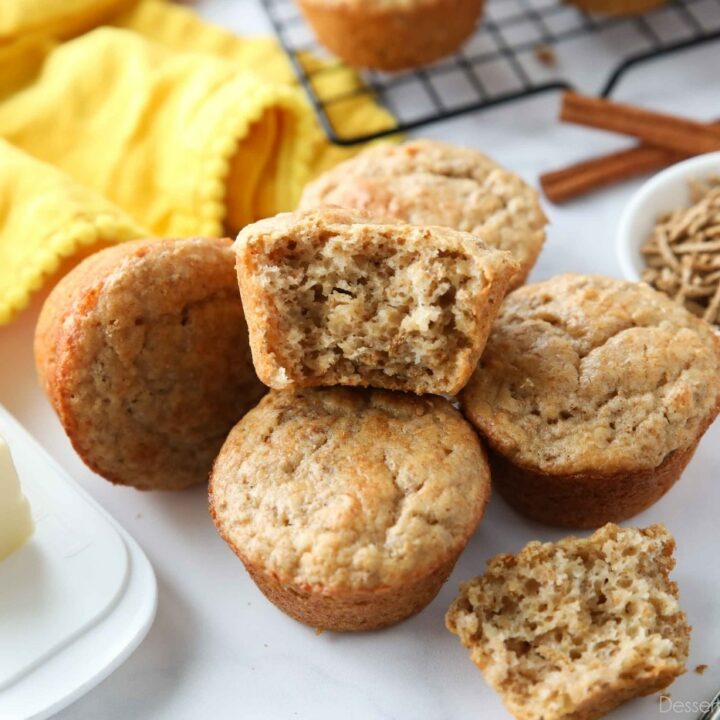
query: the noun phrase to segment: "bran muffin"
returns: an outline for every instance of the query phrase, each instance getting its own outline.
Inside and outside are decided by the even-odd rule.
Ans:
[[[389,219],[422,226],[444,226],[477,235],[489,246],[510,252],[520,266],[511,286],[516,287],[523,283],[535,263],[544,243],[546,219],[539,203],[537,192],[516,175],[506,170],[485,155],[475,150],[432,140],[415,140],[399,145],[385,143],[374,146],[328,171],[306,186],[299,204],[301,210],[330,205],[363,210],[377,219]]]
[[[569,537],[554,543],[531,542],[517,555],[502,554],[490,560],[484,575],[462,585],[460,594],[447,613],[446,625],[470,650],[471,658],[517,720],[595,720],[631,698],[648,695],[666,687],[685,670],[691,629],[679,605],[677,584],[670,580],[675,542],[664,526],[622,529],[610,523],[585,539]]]
[[[220,533],[268,599],[293,618],[314,628],[341,631],[371,630],[392,624],[420,611],[435,597],[482,517],[490,492],[489,471],[481,445],[472,428],[446,399],[374,390],[326,388],[271,391],[231,432],[216,461],[210,479],[210,512]]]
[[[463,387],[474,368],[509,282],[518,267],[509,254],[485,246],[473,236],[446,228],[377,223],[354,211],[325,208],[304,213],[282,214],[246,227],[239,235],[236,246],[239,283],[248,323],[254,363],[260,379],[274,389],[328,385],[370,386],[422,393],[453,394]]]
[[[429,63],[454,52],[473,32],[482,12],[485,0],[298,0],[301,10],[313,28],[319,41],[333,53],[352,66],[391,71],[406,69]]]
[[[666,4],[667,0],[566,0],[587,12],[596,13],[603,13],[613,15],[638,15]]]
[[[593,527],[633,516],[659,499],[676,481],[691,458],[702,435],[715,418],[720,407],[720,341],[709,325],[649,286],[600,277],[567,274],[516,290],[506,298],[477,369],[460,398],[465,414],[487,440],[495,485],[500,493],[520,512],[540,522],[569,527]]]
[[[90,468],[114,483],[145,489],[177,489],[207,481],[212,462],[230,429],[265,392],[252,367],[245,322],[234,269],[231,241],[202,239],[152,240],[126,242],[93,254],[65,276],[46,299],[35,333],[35,358],[41,382],[75,450]]]

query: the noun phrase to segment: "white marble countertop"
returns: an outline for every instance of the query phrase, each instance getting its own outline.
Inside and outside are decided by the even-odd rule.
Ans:
[[[480,527],[438,598],[422,614],[389,630],[361,635],[317,634],[284,616],[265,600],[214,530],[202,488],[178,494],[147,494],[111,486],[85,468],[74,453],[36,382],[32,356],[32,334],[40,303],[38,299],[15,323],[0,330],[0,400],[68,471],[140,542],[156,570],[160,591],[157,619],[145,642],[125,664],[93,691],[58,716],[63,720],[212,720],[336,719],[454,720],[463,718],[510,719],[454,637],[444,629],[443,616],[461,580],[480,573],[487,558],[500,551],[516,551],[531,539],[558,539],[562,533],[525,522],[495,496]],[[691,670],[671,688],[675,701],[707,700],[720,686],[720,615],[717,597],[720,575],[718,516],[720,509],[720,427],[716,424],[707,434],[683,479],[664,499],[636,519],[637,524],[664,521],[678,539],[678,578],[683,603],[694,629],[689,666],[710,665],[703,677]],[[421,134],[481,148],[535,184],[538,172],[623,145],[622,141],[605,134],[557,124],[557,96],[549,95],[433,126]],[[637,184],[633,181],[562,208],[547,208],[552,223],[546,248],[532,276],[538,280],[562,271],[587,271],[619,276],[613,235],[620,211]],[[618,97],[653,107],[709,119],[720,115],[720,44],[666,59],[637,71],[619,88]],[[267,32],[268,26],[256,0],[203,0],[195,5],[204,15],[241,33]],[[630,703],[610,716],[615,720],[648,720],[664,714],[656,696]]]

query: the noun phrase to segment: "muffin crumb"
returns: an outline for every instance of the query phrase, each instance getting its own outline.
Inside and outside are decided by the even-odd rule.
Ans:
[[[546,44],[535,45],[534,54],[538,62],[547,67],[553,68],[557,66],[557,56],[553,47]]]

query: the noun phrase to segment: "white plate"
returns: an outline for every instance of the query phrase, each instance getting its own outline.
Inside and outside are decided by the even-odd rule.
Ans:
[[[640,249],[643,243],[650,235],[658,217],[666,212],[690,205],[688,180],[695,178],[700,179],[712,175],[720,175],[720,151],[692,158],[674,165],[655,175],[642,185],[625,207],[618,226],[617,243],[618,259],[625,277],[632,281],[638,281],[645,266]]]
[[[146,557],[128,534],[63,472],[27,432],[0,405],[0,434],[7,440],[26,496],[32,507],[36,530],[28,543],[0,564],[0,719],[19,720],[47,718],[97,684],[130,655],[148,631],[155,614],[157,592],[154,574]]]

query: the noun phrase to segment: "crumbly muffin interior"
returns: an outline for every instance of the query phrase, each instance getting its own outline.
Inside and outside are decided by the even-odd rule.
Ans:
[[[214,466],[211,482],[211,510],[220,532],[246,563],[265,569],[284,582],[323,589],[364,588],[378,589],[411,580],[451,559],[467,541],[479,521],[489,494],[489,470],[476,434],[445,398],[335,387],[272,391],[232,430]]]
[[[597,276],[564,275],[513,292],[506,298],[479,364],[461,397],[465,413],[488,438],[493,446],[514,461],[549,472],[569,473],[591,471],[600,467],[608,472],[657,467],[672,450],[689,448],[717,410],[720,394],[720,346],[710,327],[661,294],[644,285],[627,283]]]
[[[430,229],[411,229],[412,238],[397,236],[389,226],[348,225],[339,234],[302,230],[278,239],[266,261],[257,263],[257,282],[272,298],[280,324],[280,333],[285,339],[282,362],[290,378],[322,378],[328,383],[349,375],[361,375],[369,384],[380,377],[390,377],[400,382],[431,380],[451,386],[462,351],[474,345],[476,298],[486,283],[473,258],[457,246],[444,248],[432,240]]]
[[[522,718],[541,717],[546,720],[575,717],[575,713],[615,687],[624,689],[629,697],[633,687],[644,688],[643,693],[660,688],[652,686],[654,679],[665,678],[664,685],[683,672],[688,650],[689,627],[679,606],[677,588],[667,575],[673,566],[674,541],[663,526],[656,525],[644,530],[620,528],[610,523],[585,540],[572,537],[553,543],[530,542],[517,556],[501,555],[489,561],[486,574],[463,585],[446,618],[448,628],[458,635],[489,683],[500,693],[511,712]]]

